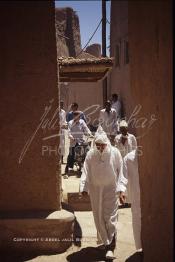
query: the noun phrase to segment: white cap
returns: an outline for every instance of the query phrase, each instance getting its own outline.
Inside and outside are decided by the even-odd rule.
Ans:
[[[124,120],[122,120],[119,124],[120,127],[128,127],[128,125],[126,121]]]

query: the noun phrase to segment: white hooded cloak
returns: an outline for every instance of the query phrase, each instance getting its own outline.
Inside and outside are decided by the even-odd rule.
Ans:
[[[61,126],[60,133],[60,143],[59,147],[61,152],[61,155],[64,156],[65,154],[65,129],[64,129],[61,127],[67,124],[66,121],[66,114],[65,110],[61,109],[59,114],[60,118],[60,128]]]
[[[94,219],[98,234],[101,240],[104,245],[109,245],[113,239],[114,233],[116,233],[117,212],[118,206],[118,192],[120,191],[124,192],[126,189],[127,179],[124,178],[123,173],[123,163],[121,155],[118,149],[111,146],[106,134],[99,128],[95,136],[95,142],[107,144],[107,146],[103,152],[98,151],[95,145],[92,149],[88,152],[85,160],[80,183],[80,192],[84,191],[89,192]]]
[[[141,216],[140,197],[140,191],[139,176],[138,167],[137,154],[137,150],[133,150],[124,157],[123,162],[123,173],[125,177],[128,181],[127,190],[128,188],[128,195],[130,199],[131,203],[132,220],[133,228],[133,232],[135,241],[135,245],[137,250],[142,248],[141,239]]]

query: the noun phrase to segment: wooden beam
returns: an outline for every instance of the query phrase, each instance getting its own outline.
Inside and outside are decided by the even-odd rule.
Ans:
[[[105,74],[107,72],[100,73],[102,72],[69,72],[71,73],[64,72],[60,72],[60,77],[76,78],[102,78]]]
[[[68,65],[63,66],[65,65],[60,65],[59,68],[60,72],[103,72],[107,69],[111,69],[113,65],[111,64],[103,64],[105,65],[97,64],[93,64],[91,65],[72,65],[68,66]]]
[[[63,77],[65,78],[60,77],[59,80],[61,82],[96,82],[100,80],[102,78],[85,78],[87,79],[83,78],[75,78]]]

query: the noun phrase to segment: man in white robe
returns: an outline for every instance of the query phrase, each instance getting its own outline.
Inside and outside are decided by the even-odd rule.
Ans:
[[[111,103],[108,99],[105,104],[105,108],[101,110],[100,109],[99,119],[99,123],[102,127],[104,131],[107,135],[111,142],[112,144],[117,132],[118,128],[117,123],[117,114],[115,109],[113,108],[111,108]]]
[[[106,134],[99,128],[95,136],[94,143],[95,141],[94,147],[87,154],[84,164],[80,185],[80,191],[84,196],[88,192],[90,196],[91,203],[95,224],[97,229],[97,233],[106,250],[106,258],[111,259],[115,259],[113,252],[115,247],[116,225],[117,221],[118,199],[119,196],[121,201],[125,201],[125,195],[124,193],[126,189],[127,180],[124,178],[122,169],[123,167],[123,163],[121,155],[118,149],[112,146]]]
[[[119,150],[121,154],[122,158],[124,158],[128,153],[137,148],[137,142],[136,137],[128,132],[128,125],[126,121],[124,120],[122,120],[119,124],[119,126],[120,134],[119,134],[115,137],[114,142],[115,145]],[[125,208],[130,206],[130,201],[128,192],[128,188],[126,191],[127,198],[126,203],[124,203]]]
[[[117,114],[117,117],[120,121],[121,117],[121,103],[118,98],[118,95],[116,94],[112,94],[112,103],[111,107],[115,109]]]
[[[64,177],[66,180],[69,176],[69,168],[73,168],[75,161],[75,151],[78,146],[83,144],[85,142],[84,137],[84,136],[91,137],[92,135],[92,134],[87,125],[83,119],[80,119],[81,111],[74,111],[73,116],[74,114],[74,116],[73,120],[69,121],[68,124],[68,137],[70,140],[69,154],[68,154],[66,167],[65,168],[65,173]]]
[[[140,198],[140,189],[139,178],[138,165],[137,154],[137,150],[133,150],[124,157],[123,162],[123,172],[124,176],[128,182],[127,188],[128,190],[128,194],[131,202],[132,222],[133,227],[133,231],[135,242],[136,249],[139,250],[142,248],[141,239],[141,217]]]
[[[133,150],[137,148],[137,142],[136,137],[128,132],[128,125],[126,121],[124,120],[123,120],[119,123],[120,133],[121,134],[116,135],[115,139],[114,140],[115,145],[119,150],[123,158],[126,154],[127,154]]]
[[[60,122],[60,144],[59,149],[60,147],[61,162],[63,165],[63,158],[65,154],[65,130],[67,129],[66,114],[65,110],[63,109],[64,107],[64,102],[62,101],[60,101],[60,110],[59,114]]]

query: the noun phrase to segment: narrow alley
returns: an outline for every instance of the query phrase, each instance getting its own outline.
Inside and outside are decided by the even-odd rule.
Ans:
[[[82,203],[78,203],[76,207],[77,212],[68,202],[68,193],[79,193],[79,184],[80,178],[77,177],[76,172],[76,167],[74,167],[74,171],[70,175],[68,179],[64,179],[62,175],[63,201],[63,209],[65,208],[74,213],[76,219],[75,230],[75,236],[73,237],[75,241],[69,249],[65,252],[61,254],[52,255],[46,256],[39,256],[33,259],[26,261],[35,262],[50,262],[83,261],[93,262],[98,261],[107,261],[109,260],[104,260],[105,256],[103,258],[103,251],[100,250],[100,252],[96,249],[97,245],[97,235],[93,217],[92,211],[77,211],[82,209]],[[116,257],[113,261],[121,262],[130,261],[140,262],[139,258],[136,256],[136,260],[132,260],[132,256],[135,256],[135,247],[132,229],[131,216],[131,208],[119,208],[119,216],[117,228],[118,228],[117,246],[114,253]],[[64,163],[66,162],[66,157],[68,153],[69,143],[66,132],[66,151],[64,159]],[[65,164],[63,164],[62,167],[62,174],[64,174]],[[75,201],[72,201],[74,204],[75,206]]]
[[[0,137],[0,161],[1,165],[0,182],[0,262],[91,262],[100,261],[129,262],[172,262],[174,257],[173,212],[173,105],[172,71],[173,0],[135,1],[121,1],[111,0],[89,1],[35,0],[37,1],[0,1],[0,8],[0,58],[0,98]],[[80,145],[84,148],[89,149],[88,141],[83,141],[83,135],[94,140],[94,148],[86,157],[81,155],[81,146],[76,164],[80,166],[86,161],[82,179],[74,164],[75,148]],[[103,247],[98,245],[96,227],[103,244]],[[66,151],[65,156],[63,150],[64,132],[65,130]],[[88,193],[89,191],[93,210],[92,214]],[[118,206],[118,195],[123,206]],[[81,194],[78,192],[81,180]],[[102,128],[101,132],[94,133]],[[68,131],[70,142],[69,149]]]

